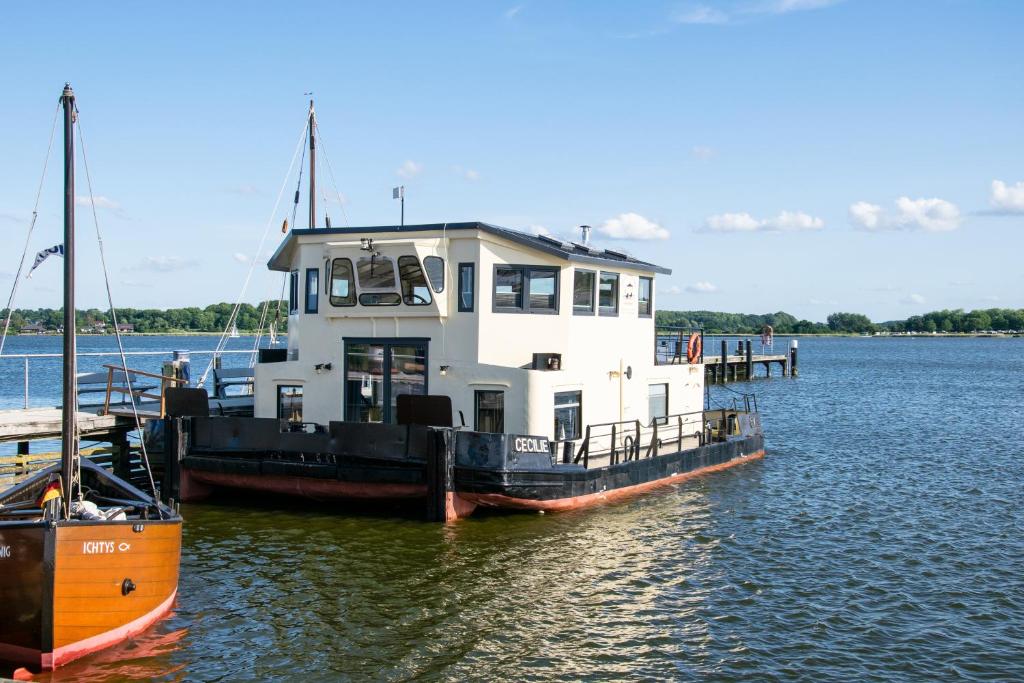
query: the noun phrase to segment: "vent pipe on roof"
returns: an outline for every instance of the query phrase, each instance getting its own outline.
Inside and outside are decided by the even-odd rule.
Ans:
[[[591,226],[587,225],[582,225],[578,227],[580,227],[582,235],[582,244],[585,246],[589,246],[590,236],[591,230]]]

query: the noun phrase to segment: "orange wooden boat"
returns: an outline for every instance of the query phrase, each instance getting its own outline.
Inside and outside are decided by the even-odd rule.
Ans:
[[[74,289],[74,93],[66,85],[61,98],[64,114],[65,172],[64,258],[63,423],[61,461],[0,494],[0,659],[47,670],[122,641],[144,630],[171,609],[177,592],[182,520],[177,511],[159,501],[155,489],[148,494],[80,456],[77,433],[76,348]]]

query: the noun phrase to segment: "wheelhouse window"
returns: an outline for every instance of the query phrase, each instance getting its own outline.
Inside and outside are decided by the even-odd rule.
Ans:
[[[581,391],[572,391],[570,392],[559,392],[554,394],[554,429],[555,439],[559,441],[569,441],[579,439],[581,435]]]
[[[523,270],[519,268],[513,268],[498,266],[495,271],[494,306],[496,310],[520,310],[523,306]]]
[[[599,315],[618,315],[619,288],[619,273],[613,273],[601,272],[599,282]]]
[[[302,422],[303,387],[299,385],[278,385],[278,418],[292,422]]]
[[[398,261],[401,284],[402,300],[406,305],[429,305],[432,301],[432,296],[418,258],[414,256],[407,255],[399,257]]]
[[[475,263],[460,263],[458,271],[458,290],[459,294],[458,305],[459,312],[470,312],[474,311],[475,301]]]
[[[308,268],[306,272],[305,307],[305,313],[318,313],[319,280],[320,268]]]
[[[504,392],[499,390],[476,390],[475,395],[475,431],[493,433],[504,433]]]
[[[649,277],[639,277],[638,307],[638,313],[639,317],[652,317],[652,311],[653,279]]]
[[[668,384],[665,383],[649,385],[649,406],[650,424],[665,424],[668,413]]]
[[[359,303],[364,306],[393,306],[401,304],[401,298],[399,294],[394,292],[388,293],[363,293],[359,295]]]
[[[499,312],[558,313],[558,268],[535,266],[495,266],[494,311]]]
[[[577,269],[574,273],[573,302],[573,314],[588,315],[594,314],[595,286],[595,272],[591,271]]]
[[[445,283],[444,280],[444,260],[436,256],[428,256],[423,259],[423,264],[426,276],[434,292],[439,293],[443,292]]]
[[[395,272],[395,264],[393,259],[386,256],[373,255],[359,258],[356,265],[359,286],[361,291],[374,290],[382,290],[395,291],[397,287]]]
[[[353,269],[351,260],[347,258],[335,258],[332,263],[331,270],[329,297],[331,305],[338,307],[351,306],[356,305],[356,299]]]
[[[299,277],[298,271],[292,271],[290,274],[289,299],[289,314],[298,312],[299,281],[298,277]]]

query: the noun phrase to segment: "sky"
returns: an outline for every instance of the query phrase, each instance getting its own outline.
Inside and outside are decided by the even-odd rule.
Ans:
[[[657,308],[763,313],[782,310],[818,322],[834,311],[861,312],[880,322],[943,308],[1024,307],[1024,39],[1024,3],[985,1],[757,0],[622,3],[524,2],[369,3],[300,2],[18,3],[5,6],[0,35],[0,292],[6,301],[26,238],[57,103],[65,80],[74,87],[115,303],[120,307],[173,307],[270,298],[281,293],[281,276],[264,268],[290,212],[297,179],[293,161],[313,92],[321,137],[318,210],[336,226],[396,224],[400,215],[391,187],[406,185],[406,223],[481,220],[528,232],[577,238],[579,224],[594,225],[594,242],[673,269],[657,281]],[[78,162],[79,306],[106,306],[82,159]],[[30,255],[62,241],[59,129],[29,247]],[[60,307],[60,266],[53,259],[19,284],[15,307]],[[307,227],[305,187],[296,224]]]

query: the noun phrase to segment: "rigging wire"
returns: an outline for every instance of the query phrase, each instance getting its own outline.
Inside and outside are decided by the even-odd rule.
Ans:
[[[329,175],[336,194],[340,209],[342,213],[344,223],[347,227],[349,223],[347,213],[344,207],[343,196],[340,191],[337,184],[330,161],[329,155],[317,122],[314,119],[314,130],[326,163]]]
[[[32,234],[37,221],[39,204],[54,140],[56,128],[61,106],[58,101],[55,111],[46,155],[44,159],[43,168],[32,213],[32,218],[27,233],[22,255],[13,282],[7,305],[7,313],[4,324],[2,336],[0,336],[0,355],[2,355],[14,310],[13,305],[22,272],[29,249]]]
[[[118,323],[116,309],[114,305],[105,255],[105,249],[98,218],[87,158],[86,146],[79,113],[76,105],[75,112],[75,121],[78,131],[85,174],[103,274],[107,298],[111,313],[119,355],[135,424],[140,436],[140,450],[154,500],[159,499],[145,442],[144,433],[133,390],[122,338]],[[158,515],[163,518],[162,508],[157,504]],[[76,379],[75,395],[78,396]]]
[[[234,323],[251,279],[260,254],[262,253],[286,186],[305,138],[308,127],[308,119],[304,126],[287,172],[281,186],[272,211],[268,219],[255,256],[251,260],[247,275],[226,326],[220,337],[215,351],[209,363],[199,379],[197,386],[203,387],[214,364],[214,359],[218,357],[225,347],[231,325]]]

